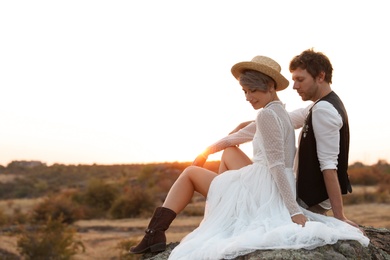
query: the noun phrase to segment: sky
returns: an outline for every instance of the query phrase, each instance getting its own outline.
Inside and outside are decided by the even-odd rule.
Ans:
[[[37,160],[47,164],[120,164],[191,161],[209,145],[226,135],[241,122],[254,119],[257,113],[245,99],[241,88],[229,71],[236,62],[251,60],[255,55],[264,55],[273,58],[282,66],[282,73],[290,82],[289,88],[278,94],[288,111],[309,105],[294,91],[288,65],[292,57],[309,48],[322,52],[330,58],[334,68],[332,89],[342,98],[348,112],[351,132],[350,163],[359,162],[374,164],[379,160],[390,161],[390,123],[388,99],[389,87],[388,75],[390,55],[388,1],[336,1],[284,0],[264,1],[160,0],[130,1],[73,0],[61,1],[14,1],[0,1],[0,165],[5,166],[13,160]],[[241,146],[250,157],[252,153],[251,143]],[[209,156],[209,160],[219,160],[221,153]]]

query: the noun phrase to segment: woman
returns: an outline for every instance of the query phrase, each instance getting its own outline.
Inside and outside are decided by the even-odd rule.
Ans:
[[[311,248],[335,242],[339,239],[355,239],[366,245],[368,241],[358,229],[341,222],[330,222],[329,226],[320,222],[307,222],[307,216],[312,217],[304,209],[300,208],[295,200],[295,184],[293,172],[293,163],[295,152],[295,141],[294,130],[288,114],[276,93],[288,87],[288,82],[280,73],[280,66],[273,60],[264,56],[256,56],[252,61],[238,63],[232,67],[232,73],[241,85],[247,100],[256,110],[261,109],[257,115],[255,133],[246,132],[245,128],[220,140],[206,150],[203,162],[208,154],[225,149],[220,168],[220,175],[198,166],[191,166],[184,170],[172,187],[162,207],[157,208],[149,224],[146,234],[140,244],[130,249],[131,253],[157,252],[164,250],[166,246],[165,231],[179,212],[181,212],[190,201],[194,192],[197,191],[207,198],[204,218],[199,227],[185,237],[170,255],[170,259],[213,259],[232,258],[249,253],[257,249],[288,248]],[[253,161],[243,154],[236,160],[238,151],[234,146],[252,140],[253,146]],[[193,163],[199,165],[202,160],[202,155]],[[229,159],[229,153],[235,156],[235,160]]]

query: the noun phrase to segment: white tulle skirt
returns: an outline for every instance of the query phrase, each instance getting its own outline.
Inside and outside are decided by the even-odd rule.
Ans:
[[[333,244],[340,240],[356,240],[366,247],[370,240],[358,229],[337,219],[313,213],[303,209],[301,209],[309,220],[304,227],[293,222],[275,183],[267,168],[257,162],[241,169],[226,172],[218,176],[212,181],[207,198],[204,218],[197,229],[186,236],[172,252],[169,259],[194,259],[198,260],[215,259],[231,259],[260,249],[311,249],[328,244]],[[295,183],[292,169],[286,171],[293,188]]]

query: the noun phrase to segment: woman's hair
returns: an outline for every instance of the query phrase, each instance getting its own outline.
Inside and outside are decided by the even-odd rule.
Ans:
[[[332,74],[333,68],[331,62],[327,56],[320,52],[315,52],[312,48],[304,51],[299,55],[295,56],[291,61],[289,67],[290,72],[294,71],[298,68],[304,70],[306,69],[309,74],[315,79],[321,72],[325,72],[325,76],[324,80],[329,83],[332,83]]]
[[[274,86],[276,90],[276,82],[270,77],[258,71],[252,70],[245,70],[240,74],[239,81],[240,85],[243,86],[247,87],[250,89],[254,89],[259,90],[264,92],[269,90],[270,86],[270,83],[273,82],[273,86]]]

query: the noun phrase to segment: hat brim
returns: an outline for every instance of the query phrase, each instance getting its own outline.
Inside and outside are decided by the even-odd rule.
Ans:
[[[232,67],[231,70],[232,73],[235,78],[238,79],[241,73],[246,70],[253,70],[258,71],[267,75],[271,77],[276,83],[276,91],[280,91],[285,89],[289,86],[289,82],[282,74],[266,65],[261,64],[253,62],[239,62]]]

